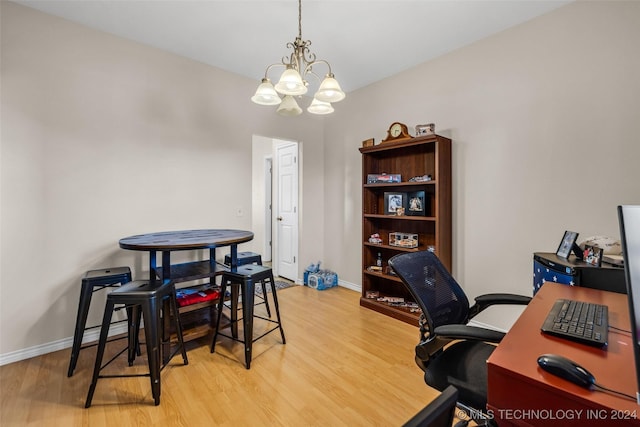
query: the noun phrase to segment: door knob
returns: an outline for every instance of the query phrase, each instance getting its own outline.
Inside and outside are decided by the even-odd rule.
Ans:
[[[276,219],[279,221],[282,221],[283,219],[283,217],[282,216],[278,216]]]

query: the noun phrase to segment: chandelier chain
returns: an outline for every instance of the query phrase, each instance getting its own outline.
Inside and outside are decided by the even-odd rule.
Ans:
[[[299,33],[298,35],[300,39],[302,38],[301,31],[301,0],[299,0],[299,6],[298,10],[299,12],[298,23],[299,29]]]

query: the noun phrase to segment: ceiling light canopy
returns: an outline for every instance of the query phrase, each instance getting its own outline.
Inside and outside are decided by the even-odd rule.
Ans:
[[[331,103],[343,100],[346,96],[332,72],[330,64],[325,60],[316,60],[316,55],[310,52],[309,48],[311,41],[303,41],[301,34],[301,0],[299,2],[298,35],[293,43],[288,43],[287,47],[294,50],[289,57],[283,57],[282,62],[269,65],[266,69],[265,75],[251,100],[255,103],[261,105],[279,105],[277,112],[282,115],[289,116],[295,116],[301,114],[302,110],[298,105],[294,97],[306,94],[309,86],[308,76],[314,76],[320,84],[307,111],[313,114],[331,114],[334,110]],[[275,87],[268,77],[269,70],[274,67],[286,67]],[[318,75],[313,72],[313,67],[318,64],[324,64],[329,69],[322,82]]]

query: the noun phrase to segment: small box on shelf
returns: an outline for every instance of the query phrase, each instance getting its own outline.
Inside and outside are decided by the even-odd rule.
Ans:
[[[367,174],[367,184],[384,183],[401,183],[401,174],[391,174],[384,173],[380,174]]]
[[[418,235],[416,234],[397,232],[390,232],[389,235],[389,245],[394,246],[406,248],[418,248]]]

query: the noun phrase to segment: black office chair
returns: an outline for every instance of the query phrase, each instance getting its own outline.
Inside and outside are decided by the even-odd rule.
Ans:
[[[397,255],[389,259],[388,263],[406,286],[422,311],[420,319],[420,341],[416,348],[416,363],[424,372],[425,383],[441,392],[451,385],[455,386],[459,392],[458,405],[472,417],[486,411],[487,395],[487,360],[495,347],[492,343],[499,343],[505,334],[501,332],[467,325],[470,319],[491,305],[502,304],[526,305],[532,298],[524,296],[509,294],[487,294],[475,298],[475,304],[470,307],[465,293],[433,252],[423,251]]]
[[[458,395],[458,390],[452,386],[448,386],[443,392],[404,424],[403,427],[452,427],[455,416],[455,412]],[[460,420],[453,427],[465,427],[469,424],[468,420]]]

